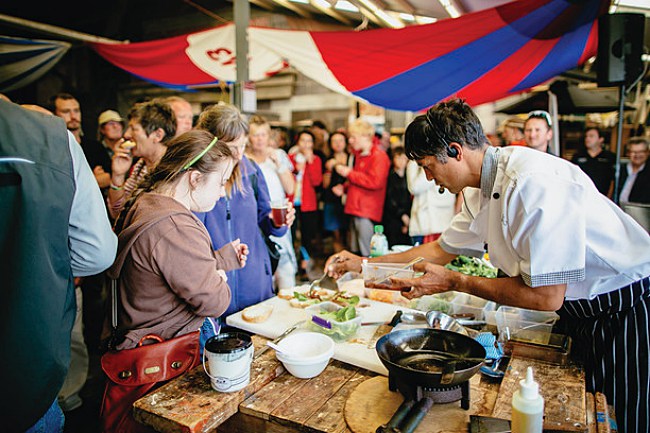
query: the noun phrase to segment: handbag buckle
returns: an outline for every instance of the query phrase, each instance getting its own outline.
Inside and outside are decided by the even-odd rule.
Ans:
[[[160,366],[153,366],[151,367],[145,368],[144,373],[145,374],[154,374],[160,372]]]

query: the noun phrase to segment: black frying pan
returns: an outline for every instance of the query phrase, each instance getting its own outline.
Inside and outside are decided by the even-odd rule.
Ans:
[[[376,344],[376,350],[381,361],[388,370],[398,381],[426,387],[451,386],[462,383],[470,379],[480,368],[486,355],[486,351],[482,345],[470,337],[455,332],[426,328],[393,331],[381,337]]]

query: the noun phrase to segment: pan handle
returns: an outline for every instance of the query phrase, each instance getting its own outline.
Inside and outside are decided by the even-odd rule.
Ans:
[[[447,385],[451,384],[454,378],[456,365],[457,360],[450,360],[445,362],[442,373],[440,381],[440,385]]]
[[[420,400],[417,403],[409,413],[399,428],[400,433],[412,433],[417,427],[420,423],[423,418],[428,412],[431,408],[433,404],[433,400],[427,397],[425,397]]]
[[[399,425],[409,412],[415,403],[414,400],[405,399],[392,417],[387,424],[382,425],[376,429],[376,433],[394,433]]]

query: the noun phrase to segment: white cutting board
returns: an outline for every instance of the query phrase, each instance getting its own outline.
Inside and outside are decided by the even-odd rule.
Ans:
[[[245,321],[241,316],[241,312],[235,313],[226,318],[226,324],[272,339],[278,337],[288,328],[302,320],[307,322],[294,332],[307,331],[304,327],[311,316],[305,309],[290,306],[289,301],[276,296],[260,303],[274,306],[271,316],[262,323],[253,323]],[[357,335],[347,342],[336,343],[335,348],[334,359],[367,369],[380,374],[387,375],[387,371],[381,362],[374,348],[370,350],[367,345],[379,325],[371,326],[362,326]],[[362,322],[389,322],[397,310],[409,311],[413,310],[396,305],[361,298],[360,305],[367,303],[368,307],[356,309],[362,317]],[[398,324],[397,329],[403,326]]]

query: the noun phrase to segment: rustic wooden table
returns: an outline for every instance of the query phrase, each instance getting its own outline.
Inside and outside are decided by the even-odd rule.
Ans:
[[[276,359],[273,350],[266,350],[261,356],[257,355],[268,339],[254,335],[256,355],[252,365],[251,382],[245,389],[234,393],[218,393],[212,389],[208,379],[200,366],[134,403],[134,414],[137,420],[163,433],[192,433],[217,431],[221,433],[263,433],[298,432],[333,433],[373,431],[380,424],[387,421],[401,401],[400,394],[388,391],[385,378],[369,371],[333,360],[322,374],[309,380],[299,379],[284,373],[284,368]],[[511,391],[511,383],[517,379],[522,363],[514,363],[514,369],[508,372],[503,383],[507,383],[505,394],[501,395],[499,383],[477,375],[472,380],[472,408],[464,412],[455,402],[434,409],[439,412],[428,414],[415,432],[453,432],[463,433],[468,431],[467,422],[470,414],[490,416],[497,412],[505,417],[508,405],[504,403]],[[564,412],[574,414],[577,408],[586,412],[586,426],[573,431],[609,432],[609,426],[595,422],[607,409],[604,396],[587,394]],[[563,372],[554,367],[536,366],[553,377],[564,374],[572,375],[574,379],[566,379],[558,382],[578,383],[581,376],[574,371]],[[350,417],[351,404],[345,405],[349,401],[362,407],[351,431],[346,419]],[[437,421],[442,418],[450,418],[449,425],[437,427]],[[374,406],[378,398],[384,402],[383,409]],[[548,392],[555,393],[554,389],[549,387]],[[364,391],[355,393],[358,388]]]

